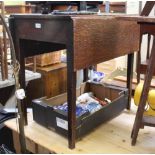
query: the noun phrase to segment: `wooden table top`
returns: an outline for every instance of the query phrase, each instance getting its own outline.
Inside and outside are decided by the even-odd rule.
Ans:
[[[155,16],[141,16],[131,15],[133,16],[129,15],[131,16],[127,15],[125,16],[118,16],[117,19],[119,19],[131,21],[141,22],[150,23],[155,23]]]
[[[106,61],[110,60],[114,58],[132,53],[139,50],[139,25],[134,21],[129,21],[119,20],[116,18],[124,16],[120,14],[118,15],[107,14],[99,15],[70,15],[72,16],[53,15],[47,14],[49,15],[33,14],[29,15],[15,14],[10,17],[14,17],[14,21],[16,26],[16,30],[17,36],[21,39],[49,42],[56,43],[72,47],[70,53],[74,52],[72,56],[74,68],[75,71],[81,69]],[[33,49],[29,48],[36,44],[30,46],[30,42],[25,42],[23,43],[25,54],[25,56],[31,56],[33,52],[35,55],[38,47],[33,48],[36,50],[31,50]],[[41,28],[34,28],[39,23]],[[45,44],[43,47],[45,48]]]
[[[86,15],[60,15],[44,14],[12,14],[11,16],[18,18],[30,18],[35,19],[33,18],[38,18],[43,19],[41,18],[50,19],[50,18],[53,19],[57,18],[60,19],[65,19],[63,18],[68,19],[70,18],[75,19],[109,19],[113,18],[127,20],[141,21],[150,22],[155,22],[155,16],[146,16],[134,15],[130,15],[118,13],[115,14],[111,13],[100,13],[102,14]]]

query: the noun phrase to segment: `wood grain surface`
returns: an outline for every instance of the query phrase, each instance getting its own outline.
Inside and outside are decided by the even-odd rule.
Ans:
[[[124,20],[129,21],[133,21],[147,23],[155,23],[155,17],[153,16],[145,16],[131,15],[128,15],[124,16],[117,16],[117,19],[120,19],[126,21]]]
[[[136,111],[136,108],[133,103],[131,111],[124,111],[121,115],[114,119],[98,127],[93,131],[89,134],[77,142],[76,148],[72,150],[68,148],[67,139],[59,135],[54,132],[39,125],[32,120],[32,115],[30,114],[28,115],[29,125],[25,127],[26,141],[27,145],[27,149],[33,153],[62,153],[67,154],[71,153],[71,154],[100,153],[114,153],[112,154],[121,153],[128,154],[141,153],[145,153],[147,154],[155,152],[154,142],[155,138],[154,134],[155,134],[154,128],[147,127],[139,133],[139,137],[136,146],[131,146],[131,140],[130,135],[135,115]],[[14,135],[15,149],[20,153],[17,130],[17,125],[15,119],[8,121],[4,124],[13,131]]]
[[[84,18],[80,19],[75,19],[74,24],[74,69],[77,70],[84,67],[88,67],[93,64],[95,64],[115,58],[123,55],[131,53],[135,51],[138,51],[139,39],[139,27],[136,22],[134,22],[118,20],[113,17],[104,17],[100,19],[95,18],[90,20],[91,19]]]
[[[32,99],[40,98],[41,97],[45,96],[48,98],[55,96],[56,96],[65,92],[66,92],[67,88],[67,71],[66,64],[64,63],[59,63],[61,64],[56,64],[43,67],[38,67],[37,65],[36,71],[40,73],[41,73],[41,79],[35,80],[32,81],[28,83],[26,90],[27,94],[27,102],[30,103],[31,103]],[[32,70],[33,70],[33,66],[28,66],[27,69]]]
[[[75,71],[80,69],[85,68],[98,63],[109,60],[113,58],[138,51],[139,37],[139,26],[137,23],[137,18],[133,21],[128,21],[124,15],[121,19],[121,16],[104,15],[100,16],[95,15],[79,16],[81,15],[73,16],[59,16],[41,15],[43,16],[35,15],[15,15],[16,20],[15,24],[17,28],[16,27],[16,32],[19,38],[44,42],[45,46],[48,42],[55,43],[46,51],[41,48],[38,54],[49,52],[49,50],[52,50],[52,46],[58,45],[61,50],[69,41],[70,35],[72,35],[71,31],[73,31],[73,42],[74,46],[73,50],[74,56],[74,69]],[[26,42],[26,40],[23,40],[25,45],[27,43],[26,47],[23,48],[27,51],[24,56],[30,56],[30,51],[37,54],[36,49],[38,50],[38,48],[32,49],[30,48],[35,45],[39,47],[41,42],[35,43],[30,47],[29,44],[32,44],[32,42]],[[40,24],[42,28],[35,28],[35,24]],[[127,17],[132,19],[133,18],[131,17]]]

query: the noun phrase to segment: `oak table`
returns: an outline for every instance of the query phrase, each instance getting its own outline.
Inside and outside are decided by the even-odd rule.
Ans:
[[[76,71],[81,69],[85,69],[92,65],[93,65],[124,55],[128,55],[127,86],[129,90],[129,98],[128,109],[130,108],[131,90],[131,85],[133,65],[133,59],[134,51],[138,51],[139,47],[139,27],[136,21],[118,20],[117,16],[105,15],[50,15],[52,14],[45,15],[41,15],[37,14],[25,15],[17,14],[15,15],[11,15],[9,20],[10,24],[10,28],[12,35],[14,39],[15,47],[18,59],[21,66],[20,73],[20,82],[22,87],[25,88],[25,77],[23,73],[25,69],[24,58],[27,57],[48,52],[55,51],[63,49],[67,49],[67,83],[68,103],[69,110],[68,113],[68,133],[69,148],[73,149],[75,146],[75,134],[76,119],[75,115],[76,87]],[[25,122],[27,123],[26,105],[24,102],[23,107]]]

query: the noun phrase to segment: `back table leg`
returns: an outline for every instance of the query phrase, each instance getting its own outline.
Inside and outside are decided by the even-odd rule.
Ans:
[[[83,73],[84,77],[83,82],[85,82],[89,79],[88,76],[88,68],[85,68],[83,71]]]
[[[130,53],[132,54],[128,54],[127,70],[127,87],[129,91],[128,102],[127,110],[128,109],[130,109],[131,105],[132,90],[132,86],[133,72],[133,67],[134,53]]]

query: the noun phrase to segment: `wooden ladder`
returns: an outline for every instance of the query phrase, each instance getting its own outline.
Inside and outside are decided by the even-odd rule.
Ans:
[[[153,43],[150,58],[149,56],[146,72],[143,89],[142,92],[139,105],[138,104],[138,109],[136,115],[135,120],[132,131],[131,135],[132,141],[132,145],[135,145],[136,143],[137,138],[140,128],[144,128],[144,126],[150,126],[155,127],[155,117],[151,116],[144,116],[145,107],[147,99],[150,86],[152,78],[155,68],[154,57],[155,59],[155,29],[155,23],[153,26],[148,24],[148,25],[144,23],[145,24],[141,23],[140,24],[141,29],[146,29],[143,31],[147,32],[149,29],[149,32],[152,36],[153,34]],[[147,1],[145,6],[141,14],[143,16],[148,16],[155,4],[155,2],[153,1]],[[153,28],[153,29],[151,28],[152,26]]]

